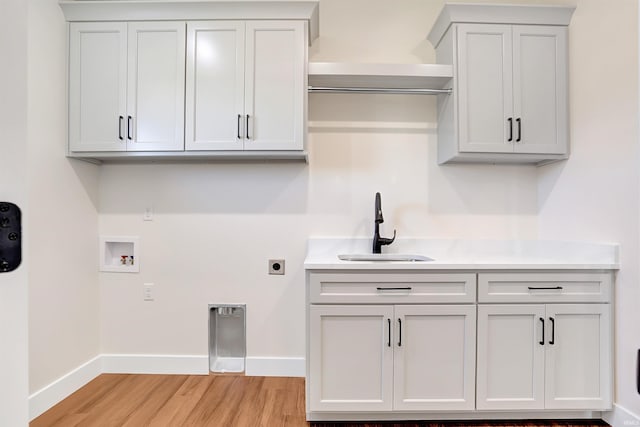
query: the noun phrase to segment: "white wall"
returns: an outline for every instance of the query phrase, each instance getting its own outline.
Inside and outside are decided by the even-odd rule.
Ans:
[[[206,306],[211,302],[247,302],[249,356],[302,356],[304,352],[303,262],[306,238],[311,235],[371,235],[374,192],[382,191],[386,234],[396,228],[402,237],[551,238],[622,242],[622,267],[618,280],[616,322],[616,401],[626,408],[640,414],[640,404],[633,387],[635,349],[638,345],[638,242],[637,7],[635,0],[579,0],[570,31],[572,156],[569,161],[544,167],[473,165],[436,166],[434,100],[428,97],[317,95],[310,96],[310,164],[271,163],[106,165],[98,168],[62,157],[65,141],[64,87],[50,82],[64,82],[64,24],[56,0],[29,1],[29,190],[30,362],[32,392],[98,353],[114,353],[207,354]],[[310,60],[368,62],[433,62],[434,52],[425,37],[443,1],[321,0],[321,36],[311,48]],[[17,8],[10,22],[3,23],[0,53],[15,58],[16,69],[1,68],[2,91],[10,91],[12,102],[0,106],[15,136],[1,140],[15,142],[9,169],[3,164],[0,174],[24,173],[24,74],[27,49],[8,36],[26,32],[25,6],[14,0],[1,6]],[[18,343],[13,352],[0,352],[0,358],[9,358],[19,369],[2,371],[17,388],[0,386],[0,405],[10,403],[0,413],[23,418],[20,385],[24,383],[25,325],[26,271],[0,277],[0,304],[18,301],[0,310],[0,337]],[[99,274],[100,294],[96,295],[97,234],[141,236],[141,274]],[[267,276],[267,258],[286,258],[286,276]],[[1,194],[26,202],[23,179],[8,192],[0,186]],[[155,302],[142,302],[142,283],[155,282]],[[142,222],[144,208],[153,206],[154,221]],[[7,329],[7,317],[17,324]]]
[[[395,227],[401,237],[535,238],[537,234],[537,171],[535,167],[472,165],[437,166],[435,152],[436,103],[433,97],[311,94],[310,99],[309,164],[278,163],[102,165],[100,180],[100,233],[106,235],[135,235],[141,237],[140,274],[101,273],[102,349],[104,353],[207,354],[207,304],[212,303],[247,303],[248,356],[257,357],[304,357],[304,285],[303,264],[307,236],[370,236],[373,232],[374,192],[381,191],[385,215],[384,234],[390,235]],[[368,62],[433,62],[435,53],[425,37],[443,2],[408,0],[399,3],[380,0],[354,1],[322,0],[320,6],[321,36],[312,47],[310,60]],[[286,258],[286,276],[267,276],[267,259]],[[143,302],[142,284],[155,283],[155,302]],[[152,206],[156,217],[150,222],[143,222],[144,207]]]
[[[99,310],[97,260],[98,220],[97,206],[98,192],[98,166],[67,159],[65,155],[66,139],[66,24],[57,0],[28,0],[28,47],[28,166],[29,240],[29,351],[30,393],[35,392],[98,354],[99,350]]]
[[[620,242],[621,267],[616,284],[615,328],[616,403],[640,416],[640,397],[636,391],[636,356],[640,343],[640,313],[637,306],[640,302],[639,269],[640,254],[638,246],[639,204],[638,171],[640,167],[638,144],[638,2],[634,0],[621,0],[603,2],[598,0],[580,0],[570,27],[570,98],[572,154],[569,161],[539,168],[539,229],[541,238],[558,239]]]
[[[27,214],[26,179],[27,106],[26,99],[27,81],[26,77],[27,65],[26,45],[27,25],[27,4],[21,0],[2,0],[0,4],[0,56],[4,64],[0,67],[0,158],[0,201],[12,202],[21,207],[23,215]],[[27,398],[28,394],[27,337],[28,260],[24,259],[22,265],[12,273],[0,273],[0,426],[27,426],[28,414]],[[23,242],[27,244],[26,239],[32,231],[23,220]]]

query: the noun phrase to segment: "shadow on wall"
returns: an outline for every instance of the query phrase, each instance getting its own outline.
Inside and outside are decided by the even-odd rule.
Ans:
[[[85,161],[69,158],[67,160],[70,166],[73,170],[78,179],[78,181],[82,186],[87,197],[97,212],[99,205],[99,170],[100,166]]]
[[[528,165],[472,164],[455,164],[437,165],[435,144],[430,151],[430,161],[433,165],[429,170],[428,178],[429,188],[429,213],[434,214],[482,214],[519,215],[535,215],[538,211],[537,192],[538,194],[537,167]]]
[[[112,214],[142,213],[150,205],[156,212],[173,213],[240,213],[244,214],[263,213],[282,213],[293,214],[306,212],[308,173],[308,166],[303,163],[272,162],[268,163],[243,163],[169,164],[103,165],[101,172],[100,213]]]

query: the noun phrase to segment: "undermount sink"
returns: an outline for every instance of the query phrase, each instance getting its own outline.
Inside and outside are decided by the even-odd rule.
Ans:
[[[425,256],[412,254],[342,254],[337,256],[340,260],[347,261],[395,261],[414,262],[418,262],[433,261],[433,259]]]

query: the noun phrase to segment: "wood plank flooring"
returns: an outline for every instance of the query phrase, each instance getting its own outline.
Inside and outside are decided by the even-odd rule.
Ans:
[[[30,427],[193,427],[389,427],[445,427],[462,426],[485,427],[585,427],[606,426],[606,423],[594,421],[514,422],[477,422],[463,423],[451,422],[431,423],[427,422],[389,423],[306,423],[305,418],[304,378],[249,377],[232,375],[191,376],[185,375],[137,375],[103,374],[31,422]]]

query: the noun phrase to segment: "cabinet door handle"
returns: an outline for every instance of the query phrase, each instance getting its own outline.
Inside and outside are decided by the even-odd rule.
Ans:
[[[246,128],[245,132],[246,136],[246,139],[251,139],[250,135],[249,134],[249,121],[250,115],[247,114],[246,117]]]
[[[387,346],[390,347],[391,347],[391,320],[392,319],[388,318],[388,339]]]
[[[393,290],[405,290],[409,291],[413,289],[410,287],[378,287],[376,288],[378,291]]]
[[[398,318],[399,328],[399,334],[398,347],[401,347],[402,345],[402,322],[400,318]]]
[[[508,119],[509,127],[509,135],[508,142],[511,142],[513,139],[513,118],[509,117]]]
[[[118,131],[118,136],[119,140],[123,140],[122,131],[122,126],[124,118],[123,116],[119,116]]]
[[[551,339],[549,342],[550,345],[554,345],[555,343],[555,320],[553,317],[549,317],[549,319],[551,323]]]
[[[522,131],[521,122],[521,118],[517,118],[516,120],[518,128],[517,133],[517,137],[516,142],[520,142],[521,140],[521,129]]]
[[[242,118],[240,114],[238,114],[237,117],[237,139],[241,139],[242,137],[240,133],[241,122],[241,118]]]
[[[548,287],[535,287],[529,286],[528,289],[531,290],[562,290],[563,288],[562,286]]]
[[[128,115],[130,116],[127,116],[127,138],[128,140],[132,140],[132,133],[131,128],[132,116]]]
[[[541,321],[542,325],[541,341],[539,343],[540,345],[544,345],[545,333],[545,322],[544,318],[540,317],[539,320]]]
[[[636,387],[637,385],[637,391],[639,395],[640,393],[640,349],[638,349],[637,360],[637,371],[636,376],[637,374],[636,383],[637,381]]]

